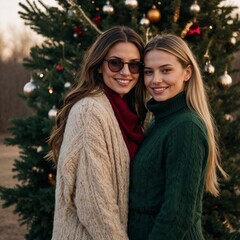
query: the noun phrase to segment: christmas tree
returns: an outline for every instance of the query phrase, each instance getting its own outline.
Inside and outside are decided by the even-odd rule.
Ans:
[[[231,66],[233,56],[239,49],[240,20],[238,15],[234,16],[232,13],[236,7],[220,5],[225,1],[217,0],[208,1],[204,0],[195,1],[191,0],[166,0],[161,2],[154,0],[114,0],[108,1],[58,0],[59,7],[45,6],[44,1],[20,3],[21,10],[20,15],[30,27],[45,38],[43,43],[32,48],[30,55],[24,62],[24,66],[32,72],[31,80],[24,86],[22,97],[33,111],[33,115],[23,118],[12,119],[12,126],[10,130],[13,137],[6,139],[6,143],[12,145],[18,145],[21,151],[19,158],[15,160],[14,168],[15,176],[18,180],[18,184],[13,188],[0,188],[0,196],[4,201],[4,208],[14,204],[16,208],[15,212],[19,214],[22,222],[30,227],[25,239],[50,239],[52,230],[54,203],[55,180],[56,172],[51,162],[46,160],[45,156],[49,150],[47,140],[53,127],[57,109],[61,107],[63,98],[76,79],[84,52],[103,31],[114,25],[127,25],[136,30],[146,42],[153,36],[162,32],[167,32],[179,35],[189,43],[197,58],[203,73],[215,119],[220,132],[221,154],[223,167],[229,175],[228,182],[221,178],[221,195],[216,198],[206,194],[204,198],[203,215],[203,226],[206,239],[240,239],[240,144],[240,81],[232,81],[230,74],[236,71]]]

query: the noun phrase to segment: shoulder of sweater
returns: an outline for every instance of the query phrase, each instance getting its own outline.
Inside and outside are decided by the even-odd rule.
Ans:
[[[190,130],[193,128],[199,129],[200,131],[204,133],[204,135],[208,135],[207,134],[206,126],[202,118],[195,112],[189,109],[186,109],[186,110],[179,112],[179,114],[173,118],[173,120],[171,125],[171,129],[182,128],[183,126],[183,125],[187,127],[187,126],[190,128],[185,128]]]
[[[77,111],[85,109],[94,108],[99,108],[104,111],[104,109],[111,107],[110,103],[108,99],[104,93],[101,93],[95,96],[89,96],[82,99],[75,103],[72,108],[71,111]]]
[[[184,123],[190,122],[195,123],[195,124],[200,126],[201,127],[205,126],[205,125],[202,118],[195,112],[194,111],[187,108],[186,110],[179,112],[180,113],[176,116],[175,117],[175,123],[177,124],[182,123],[186,122]]]
[[[99,116],[100,118],[114,115],[113,108],[112,110],[111,104],[108,99],[104,93],[93,96],[86,97],[80,100],[73,105],[70,111],[69,116],[74,115],[80,115],[83,117],[90,114],[92,115]]]
[[[71,128],[75,127],[76,128],[81,128],[86,127],[90,124],[95,124],[98,122],[100,122],[104,124],[108,124],[108,120],[110,119],[114,121],[116,120],[113,110],[109,101],[105,94],[104,95],[103,93],[96,96],[85,97],[74,104],[69,113],[67,122],[67,126]]]

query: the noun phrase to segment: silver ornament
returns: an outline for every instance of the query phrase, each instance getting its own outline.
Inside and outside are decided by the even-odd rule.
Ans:
[[[143,14],[143,18],[140,20],[140,24],[145,27],[148,27],[150,23],[150,20],[147,18],[146,18],[145,14]]]
[[[23,91],[25,95],[25,96],[30,97],[34,96],[35,92],[35,90],[37,87],[37,86],[34,82],[32,78],[30,80],[30,82],[29,82],[24,85]]]
[[[33,172],[40,172],[40,169],[35,166],[33,166],[32,169]]]
[[[104,13],[111,14],[114,12],[114,9],[112,5],[111,5],[109,1],[107,1],[105,6],[104,4],[102,11],[103,10]]]
[[[49,119],[54,120],[55,120],[56,116],[58,111],[54,105],[53,108],[49,110],[48,115]]]
[[[64,84],[64,88],[69,89],[71,87],[71,83],[69,82],[67,82]]]
[[[136,0],[125,0],[125,2],[124,2],[127,7],[135,9],[133,8],[137,8],[138,4],[138,1]]]
[[[219,77],[219,81],[223,87],[229,87],[232,83],[232,78],[231,77],[227,72],[226,70],[223,75]]]
[[[195,2],[190,6],[190,12],[193,14],[198,14],[200,11],[200,7],[197,3],[197,1],[193,1]]]
[[[74,9],[69,9],[67,12],[68,17],[72,18],[72,17],[76,16],[76,10]]]
[[[215,68],[211,63],[210,61],[207,61],[204,67],[204,72],[208,73],[209,74],[213,74],[215,72]]]

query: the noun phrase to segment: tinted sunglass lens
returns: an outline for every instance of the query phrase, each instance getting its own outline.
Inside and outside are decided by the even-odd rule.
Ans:
[[[111,60],[109,60],[108,63],[110,70],[114,72],[120,71],[123,67],[124,63],[122,61],[115,59],[117,60],[113,59]]]
[[[108,62],[108,66],[111,71],[113,72],[117,72],[121,70],[124,66],[124,64],[128,64],[129,70],[132,74],[138,74],[140,72],[142,64],[140,63],[142,62],[131,62],[127,63],[127,62],[125,63],[122,61],[118,59],[112,59],[108,60],[104,60]]]
[[[141,63],[133,62],[131,63],[129,63],[129,68],[130,72],[134,74],[139,73],[141,65],[139,64]]]

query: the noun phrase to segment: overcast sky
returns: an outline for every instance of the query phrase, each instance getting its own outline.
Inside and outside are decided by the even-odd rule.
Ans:
[[[26,0],[0,0],[0,31],[6,33],[6,35],[8,31],[11,25],[19,28],[24,26],[24,20],[19,17],[18,12],[22,8],[17,4],[20,2],[26,3]],[[226,1],[226,4],[235,5],[239,6],[239,7],[238,11],[240,15],[240,0],[227,0],[222,2],[224,5]],[[54,0],[42,0],[45,4],[53,6],[58,6],[57,2]],[[30,0],[31,3],[34,0]],[[139,0],[140,3],[141,0]],[[34,1],[37,2],[39,1]]]

